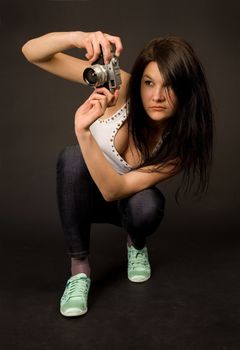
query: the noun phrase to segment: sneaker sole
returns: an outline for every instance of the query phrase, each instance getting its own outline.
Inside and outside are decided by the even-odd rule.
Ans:
[[[87,313],[88,309],[84,310],[80,310],[75,308],[72,308],[70,309],[66,312],[62,312],[60,309],[60,312],[63,316],[68,317],[74,317],[83,315]]]
[[[144,282],[150,279],[151,276],[147,277],[139,276],[136,276],[132,277],[128,277],[128,279],[132,282],[139,283]]]

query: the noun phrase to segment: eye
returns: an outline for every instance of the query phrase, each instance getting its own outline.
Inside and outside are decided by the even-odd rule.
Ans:
[[[144,84],[148,86],[153,86],[153,82],[150,80],[146,80],[145,79]]]

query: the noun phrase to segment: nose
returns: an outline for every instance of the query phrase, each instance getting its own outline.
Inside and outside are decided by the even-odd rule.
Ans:
[[[161,102],[165,101],[166,97],[166,92],[164,87],[156,87],[153,92],[152,99],[155,102]]]

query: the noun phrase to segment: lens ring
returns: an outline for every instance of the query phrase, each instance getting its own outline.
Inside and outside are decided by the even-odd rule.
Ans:
[[[101,65],[93,65],[93,66],[86,68],[83,73],[83,77],[85,82],[91,86],[96,86],[94,87],[103,86],[106,81],[107,83],[108,75],[107,70],[105,66]]]
[[[97,83],[98,79],[97,75],[94,70],[95,69],[90,68],[86,68],[84,71],[83,76],[85,82],[92,86],[95,86]]]

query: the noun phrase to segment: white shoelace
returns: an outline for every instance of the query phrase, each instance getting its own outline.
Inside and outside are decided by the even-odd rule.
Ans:
[[[80,297],[79,296],[81,295],[85,297],[86,294],[88,289],[88,283],[87,278],[81,278],[75,279],[69,282],[67,290],[66,289],[67,294],[66,296],[70,298],[76,296]]]

